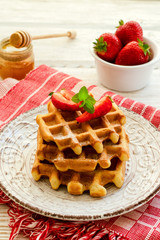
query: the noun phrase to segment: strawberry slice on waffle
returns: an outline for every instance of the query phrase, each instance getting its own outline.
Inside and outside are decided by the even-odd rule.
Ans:
[[[94,108],[94,113],[90,113],[86,111],[83,114],[76,118],[77,121],[80,122],[85,122],[90,120],[93,119],[100,117],[104,115],[110,111],[112,107],[112,103],[111,99],[107,96],[104,96],[104,97],[100,99],[100,100],[95,103]]]
[[[80,109],[79,107],[81,103],[76,103],[72,101],[72,97],[76,94],[74,92],[69,90],[64,89],[59,92],[54,93],[50,93],[51,97],[51,100],[55,107],[58,109],[70,111],[76,111]]]

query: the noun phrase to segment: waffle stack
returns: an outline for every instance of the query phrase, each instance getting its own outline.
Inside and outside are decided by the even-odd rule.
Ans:
[[[123,185],[124,179],[126,162],[129,158],[129,142],[128,137],[125,131],[124,126],[126,119],[122,111],[121,111],[114,102],[112,105],[112,110],[103,116],[84,123],[78,123],[75,119],[82,114],[81,111],[70,112],[57,109],[50,100],[47,106],[48,108],[48,113],[44,115],[38,115],[36,119],[37,123],[39,126],[37,134],[37,150],[34,164],[32,170],[33,178],[37,181],[43,176],[48,177],[53,189],[58,189],[62,185],[66,185],[69,193],[75,195],[81,195],[85,191],[89,191],[90,195],[94,197],[102,197],[106,195],[106,190],[105,185],[109,183],[114,183],[119,188]]]

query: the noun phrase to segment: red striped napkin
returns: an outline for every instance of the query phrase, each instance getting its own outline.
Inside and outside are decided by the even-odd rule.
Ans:
[[[1,190],[0,193],[0,202],[9,205],[10,226],[12,229],[10,240],[15,238],[18,233],[22,233],[26,236],[33,240],[37,239],[64,239],[81,240],[92,239],[96,240],[100,239],[121,240],[119,239],[148,240],[156,240],[160,239],[160,193],[147,203],[135,210],[124,215],[106,220],[87,222],[70,222],[52,219],[33,213],[21,207],[8,198]],[[71,89],[76,92],[85,84],[83,81],[44,65],[42,65],[28,74],[25,79],[19,82],[13,79],[7,79],[0,83],[0,128],[20,114],[26,111],[48,102],[49,98],[48,93],[52,91],[57,91],[62,88]],[[113,99],[117,104],[133,111],[141,115],[148,120],[160,130],[160,110],[121,96],[109,91],[106,91],[94,85],[86,86],[94,95],[96,99],[99,99],[102,95],[107,94],[111,95]]]

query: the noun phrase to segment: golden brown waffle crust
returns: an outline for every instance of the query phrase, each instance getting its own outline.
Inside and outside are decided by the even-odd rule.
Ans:
[[[82,114],[80,111],[73,112],[71,113],[67,111],[62,111],[55,108],[51,101],[48,104],[48,114],[38,115],[36,119],[37,123],[39,126],[40,132],[43,138],[47,142],[54,141],[58,147],[60,151],[61,151],[67,148],[71,148],[79,156],[82,152],[82,146],[91,146],[95,149],[97,153],[103,153],[103,143],[106,139],[110,140],[114,143],[117,143],[119,139],[119,134],[123,125],[125,124],[126,119],[122,111],[118,107],[115,103],[113,103],[111,111],[105,115],[99,118],[88,121],[90,122],[79,123],[76,121],[76,117]]]
[[[114,183],[119,189],[123,185],[125,174],[126,161],[129,160],[129,140],[124,127],[126,119],[123,113],[114,102],[112,105],[112,110],[103,116],[84,123],[79,123],[75,119],[83,113],[80,111],[71,112],[59,110],[50,101],[47,106],[48,108],[48,113],[43,115],[37,115],[36,121],[39,126],[37,136],[37,150],[34,164],[32,168],[32,173],[33,177],[37,182],[42,177],[48,177],[51,185],[54,190],[58,190],[61,185],[66,185],[68,193],[75,195],[82,195],[84,191],[88,191],[92,197],[103,197],[107,194],[106,185],[109,183]]]
[[[108,142],[104,143],[104,146],[103,151],[101,154],[97,154],[95,150],[90,147],[83,147],[82,152],[80,155],[76,155],[70,148],[66,151],[60,151],[56,145],[54,144],[44,143],[44,141],[42,137],[39,129],[38,128],[37,141],[37,157],[41,160],[46,160],[54,164],[56,168],[60,171],[64,171],[73,170],[79,172],[83,172],[94,171],[98,165],[102,168],[106,169],[110,167],[112,159],[116,157],[120,159],[121,161],[125,161],[129,160],[129,140],[124,128],[122,128],[122,131],[120,135],[119,140],[117,144],[108,144],[111,142]],[[66,153],[67,151],[68,155],[66,156],[65,152]]]
[[[53,164],[45,163],[47,162],[43,163],[37,158],[37,154],[35,160],[32,170],[32,172],[33,178],[37,181],[43,176],[48,177],[52,188],[56,191],[60,186],[61,185],[66,185],[69,193],[75,195],[79,195],[83,194],[84,191],[89,191],[90,195],[93,197],[101,197],[105,196],[107,192],[105,187],[104,186],[109,183],[113,183],[119,188],[123,185],[125,174],[125,170],[126,162],[121,162],[123,161],[118,160],[116,167],[114,170],[107,170],[99,168],[94,171],[90,172],[83,173],[72,171],[74,170],[69,170],[66,172],[62,172],[57,170]]]

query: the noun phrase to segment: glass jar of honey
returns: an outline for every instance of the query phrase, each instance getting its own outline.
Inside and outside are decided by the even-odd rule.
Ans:
[[[18,80],[22,80],[26,75],[28,73],[34,68],[34,59],[33,48],[31,44],[26,47],[18,48],[16,48],[10,44],[9,38],[4,38],[0,43],[0,78],[3,79],[10,77]]]

